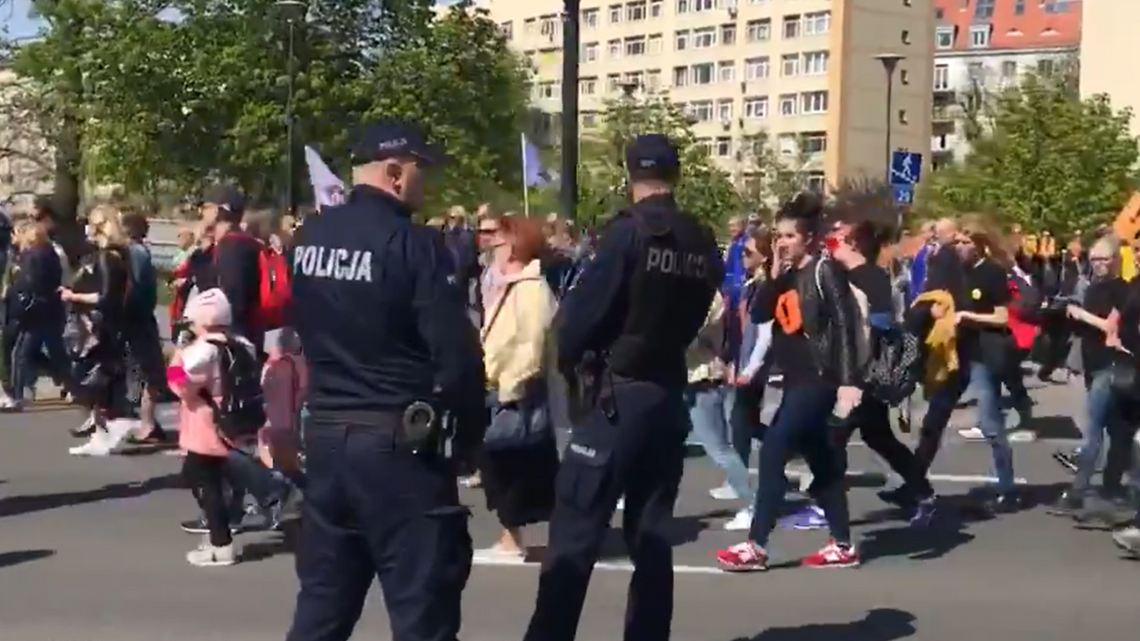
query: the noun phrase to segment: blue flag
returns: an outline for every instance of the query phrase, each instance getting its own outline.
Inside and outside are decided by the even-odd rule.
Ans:
[[[526,186],[531,187],[541,186],[551,182],[551,177],[544,169],[538,149],[529,141],[524,133],[521,138],[523,179]]]

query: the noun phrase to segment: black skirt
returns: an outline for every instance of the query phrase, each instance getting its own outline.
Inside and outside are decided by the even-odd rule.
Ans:
[[[496,513],[500,523],[504,528],[516,528],[549,520],[555,503],[554,482],[558,471],[559,461],[556,441],[552,437],[529,447],[483,453],[479,464],[481,480],[485,495],[487,509]]]

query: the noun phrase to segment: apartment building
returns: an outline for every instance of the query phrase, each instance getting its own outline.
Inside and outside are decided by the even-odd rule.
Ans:
[[[885,175],[888,122],[893,147],[927,151],[929,145],[934,24],[932,0],[583,0],[580,18],[580,117],[584,136],[590,134],[607,99],[664,92],[691,115],[695,133],[721,166],[740,179],[749,180],[748,140],[763,132],[811,188],[819,188],[849,177]],[[488,10],[517,49],[529,56],[534,68],[534,106],[552,114],[560,110],[562,49],[562,3],[558,0],[484,0],[479,6]],[[886,112],[887,76],[876,54],[904,55],[895,72],[891,112]]]
[[[50,189],[52,156],[51,150],[39,134],[35,116],[27,110],[21,95],[28,89],[18,76],[0,59],[0,205],[12,212],[29,211],[35,196]]]
[[[1081,47],[1081,0],[934,0],[935,12],[932,137],[930,145],[933,168],[964,159],[969,150],[961,120],[965,107],[1009,86],[1017,84],[1027,71],[1049,73],[1075,60]],[[1124,3],[1102,0],[1116,6]],[[1081,67],[1082,76],[1090,70]]]
[[[1084,37],[1080,53],[1081,78],[1080,87],[1082,95],[1108,94],[1115,108],[1131,108],[1135,115],[1131,123],[1132,136],[1140,136],[1140,82],[1122,69],[1123,61],[1136,51],[1136,28],[1140,23],[1140,2],[1122,2],[1118,0],[1084,0],[1082,9]]]

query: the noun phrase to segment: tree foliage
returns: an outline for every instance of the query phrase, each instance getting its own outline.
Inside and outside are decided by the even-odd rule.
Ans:
[[[992,213],[1008,224],[1019,224],[1029,230],[1047,230],[1056,235],[1065,235],[1106,222],[1105,215],[1117,212],[1134,186],[1133,180],[1138,154],[1137,140],[1129,135],[1130,110],[1114,110],[1106,96],[1097,96],[1082,100],[1074,92],[1068,73],[1051,76],[1029,75],[1020,86],[1010,88],[985,100],[971,117],[973,149],[963,163],[933,173],[923,191],[921,205],[934,215],[974,211]]]
[[[582,141],[579,181],[580,198],[579,217],[587,224],[591,224],[625,206],[628,201],[624,163],[625,147],[639,134],[658,133],[667,135],[679,149],[682,175],[676,191],[679,204],[682,208],[712,225],[717,226],[728,216],[739,213],[742,202],[728,175],[717,167],[709,157],[706,149],[697,143],[689,120],[682,110],[663,96],[651,96],[642,100],[630,97],[607,102],[597,134]]]
[[[35,6],[48,25],[43,38],[14,49],[16,71],[47,89],[52,99],[41,120],[52,125],[49,143],[67,142],[54,131],[71,122],[82,150],[82,173],[89,182],[121,184],[128,192],[193,191],[218,178],[237,181],[257,200],[272,201],[286,191],[287,107],[291,39],[295,66],[294,105],[298,185],[306,185],[299,146],[313,145],[335,161],[345,159],[352,131],[366,119],[392,118],[418,123],[458,161],[449,167],[437,193],[442,201],[473,201],[489,183],[518,184],[517,138],[525,122],[528,71],[484,12],[471,10],[469,2],[456,6],[437,20],[432,0],[326,0],[311,4],[307,16],[291,23],[273,0],[36,0]]]

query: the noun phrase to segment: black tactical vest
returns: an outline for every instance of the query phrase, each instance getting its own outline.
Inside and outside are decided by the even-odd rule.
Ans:
[[[683,383],[685,374],[684,353],[703,323],[722,274],[717,259],[717,248],[709,230],[690,216],[679,213],[668,217],[668,224],[661,224],[660,218],[649,224],[638,216],[638,255],[629,290],[630,298],[628,312],[620,334],[610,347],[608,365],[615,375],[625,378],[666,383]]]

